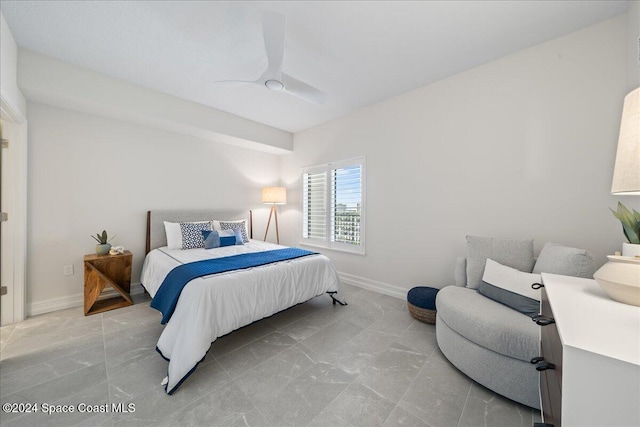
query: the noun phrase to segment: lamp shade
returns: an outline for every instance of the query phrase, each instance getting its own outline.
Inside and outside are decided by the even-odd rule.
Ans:
[[[631,92],[625,97],[620,128],[613,178],[611,193],[622,195],[640,195],[640,87]]]
[[[262,203],[269,204],[286,204],[286,188],[282,187],[264,187],[262,190]]]

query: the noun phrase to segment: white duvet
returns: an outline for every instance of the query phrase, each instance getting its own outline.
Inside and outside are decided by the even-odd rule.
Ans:
[[[183,289],[173,314],[164,329],[157,344],[157,348],[165,358],[169,360],[167,392],[172,393],[204,357],[214,339],[241,327],[327,292],[338,292],[334,298],[344,302],[340,281],[333,265],[327,257],[319,254],[247,269],[207,276],[190,281]],[[248,244],[211,249],[171,250],[166,247],[152,250],[145,259],[140,281],[153,298],[169,271],[178,265],[190,262],[245,253],[284,248],[278,245],[252,240]]]

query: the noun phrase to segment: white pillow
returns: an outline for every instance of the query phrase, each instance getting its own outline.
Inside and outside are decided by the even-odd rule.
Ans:
[[[167,239],[167,245],[168,249],[183,249],[183,243],[181,227],[179,222],[175,223],[164,221],[165,230]],[[211,221],[197,221],[192,223],[207,223]]]
[[[175,223],[164,221],[165,230],[167,239],[167,243],[168,249],[182,249],[182,236],[180,227],[180,223]]]
[[[541,282],[541,274],[528,273],[500,264],[494,260],[487,258],[485,266],[485,270],[483,276],[482,281],[506,290],[512,292],[540,301],[541,295],[540,289],[531,289],[532,284]]]
[[[522,272],[516,269],[502,265],[491,259],[487,258],[482,279],[477,291],[484,296],[509,307],[531,317],[535,316],[539,313],[540,305],[541,293],[540,289],[532,289],[531,285],[535,283],[540,283],[542,277],[538,274]]]

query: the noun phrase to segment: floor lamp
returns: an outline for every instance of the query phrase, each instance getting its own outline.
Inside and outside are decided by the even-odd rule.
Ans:
[[[272,204],[265,234],[264,241],[266,241],[269,228],[272,216],[276,217],[275,218],[276,236],[277,242],[279,245],[279,233],[278,224],[277,209],[277,205],[282,205],[286,204],[286,189],[283,187],[264,187],[262,190],[262,203],[267,204]]]

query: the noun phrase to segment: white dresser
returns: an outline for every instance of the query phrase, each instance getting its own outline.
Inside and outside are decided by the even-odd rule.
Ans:
[[[545,363],[551,363],[555,366],[541,372],[540,387],[544,422],[559,427],[585,427],[590,426],[623,427],[640,426],[640,308],[611,300],[594,280],[547,274],[543,274],[542,315],[556,322],[541,327],[542,355]]]

